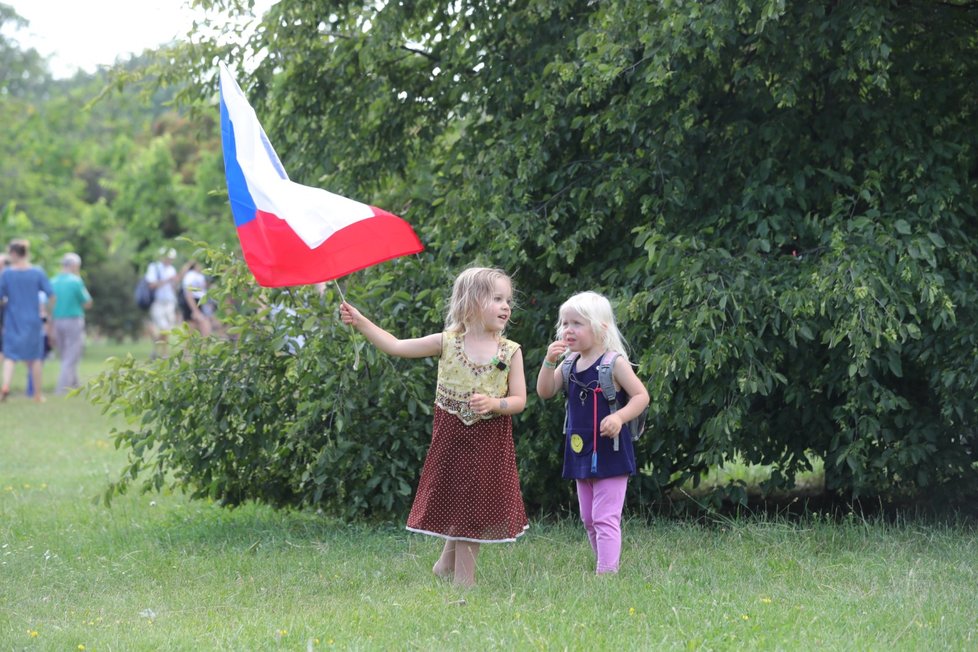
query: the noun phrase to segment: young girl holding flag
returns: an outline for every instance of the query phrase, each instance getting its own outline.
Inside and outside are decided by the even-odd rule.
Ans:
[[[512,286],[510,278],[499,269],[469,268],[455,279],[444,331],[413,339],[400,339],[376,325],[345,301],[339,310],[343,322],[354,327],[382,352],[406,358],[439,357],[432,438],[407,524],[407,530],[445,538],[443,550],[433,569],[434,574],[464,586],[474,586],[477,555],[481,543],[512,542],[528,528],[516,466],[511,417],[525,409],[526,385],[520,346],[502,336],[512,311]]]
[[[557,362],[560,357],[568,353],[565,441],[563,477],[576,480],[581,517],[597,560],[597,574],[618,572],[621,547],[621,518],[628,478],[636,469],[631,433],[627,424],[649,406],[648,392],[628,361],[623,338],[617,327],[610,303],[605,297],[593,292],[583,292],[568,299],[560,308],[557,329],[557,340],[550,344],[537,379],[537,393],[543,399],[552,398],[564,385],[564,373]],[[612,378],[616,389],[623,390],[629,397],[628,403],[613,413],[599,383],[599,366],[608,351],[618,353],[612,364]]]

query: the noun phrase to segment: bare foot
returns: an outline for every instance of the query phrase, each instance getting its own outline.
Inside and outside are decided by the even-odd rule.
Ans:
[[[452,569],[445,568],[436,563],[432,569],[433,574],[438,577],[442,579],[449,580],[453,579],[454,573]]]
[[[461,576],[455,576],[453,583],[454,585],[463,588],[471,588],[476,585],[475,578],[473,577],[466,578]]]

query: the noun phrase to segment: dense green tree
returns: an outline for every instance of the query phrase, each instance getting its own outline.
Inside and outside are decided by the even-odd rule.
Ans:
[[[203,40],[180,54],[211,94],[216,58],[229,59],[294,179],[381,204],[404,215],[419,229],[428,252],[396,279],[381,270],[359,274],[349,290],[364,310],[402,332],[437,328],[443,297],[434,294],[428,308],[376,300],[379,285],[437,288],[471,261],[490,262],[512,271],[524,299],[512,336],[524,344],[531,379],[552,334],[558,304],[572,292],[591,288],[611,295],[652,396],[650,432],[637,451],[645,466],[633,496],[655,495],[732,456],[777,466],[768,488],[783,486],[809,464],[809,452],[824,458],[827,487],[846,495],[975,489],[976,355],[978,156],[976,123],[978,4],[971,2],[854,2],[575,0],[374,3],[280,0],[245,47],[230,39]],[[532,402],[517,427],[523,476],[532,506],[554,509],[569,496],[559,477],[559,406]],[[424,395],[413,372],[388,374],[376,391]],[[377,424],[352,411],[346,417],[371,434]],[[332,420],[321,437],[344,437]]]
[[[0,155],[0,241],[4,244],[15,236],[30,240],[35,261],[54,273],[59,255],[70,249],[83,255],[83,270],[96,303],[88,322],[99,333],[116,337],[141,333],[142,316],[131,302],[136,276],[161,244],[185,235],[217,244],[234,237],[226,206],[219,201],[220,146],[213,116],[190,120],[171,107],[177,87],[158,84],[144,69],[156,54],[149,53],[120,64],[113,72],[79,73],[70,79],[52,79],[43,59],[33,50],[21,50],[15,36],[29,25],[8,6],[0,3],[0,118],[5,126]]]
[[[28,21],[20,15],[8,4],[0,3],[0,28],[4,28],[0,35],[0,98],[7,99],[34,95],[42,91],[50,81],[50,74],[41,55],[33,48],[23,49],[16,38],[17,32],[27,27]]]

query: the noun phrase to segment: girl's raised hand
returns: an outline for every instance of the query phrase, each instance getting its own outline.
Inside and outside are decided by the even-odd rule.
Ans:
[[[551,363],[556,363],[562,355],[566,353],[568,349],[568,346],[562,339],[549,344],[546,355],[546,360]]]
[[[358,310],[345,301],[340,304],[340,316],[341,320],[344,324],[356,327],[362,319],[362,315]]]

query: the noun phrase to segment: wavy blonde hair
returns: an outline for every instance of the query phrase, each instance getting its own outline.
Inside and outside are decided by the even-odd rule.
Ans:
[[[556,326],[557,339],[563,339],[562,321],[567,311],[573,310],[583,317],[589,324],[597,340],[601,343],[605,350],[618,352],[628,361],[627,345],[623,336],[617,327],[612,307],[610,301],[604,296],[591,291],[585,291],[572,296],[561,305]]]
[[[456,278],[453,284],[452,294],[445,323],[445,329],[450,332],[465,333],[468,324],[474,323],[478,318],[478,312],[491,303],[495,290],[494,284],[497,280],[504,279],[512,285],[512,279],[503,271],[497,268],[471,267],[460,273]]]

